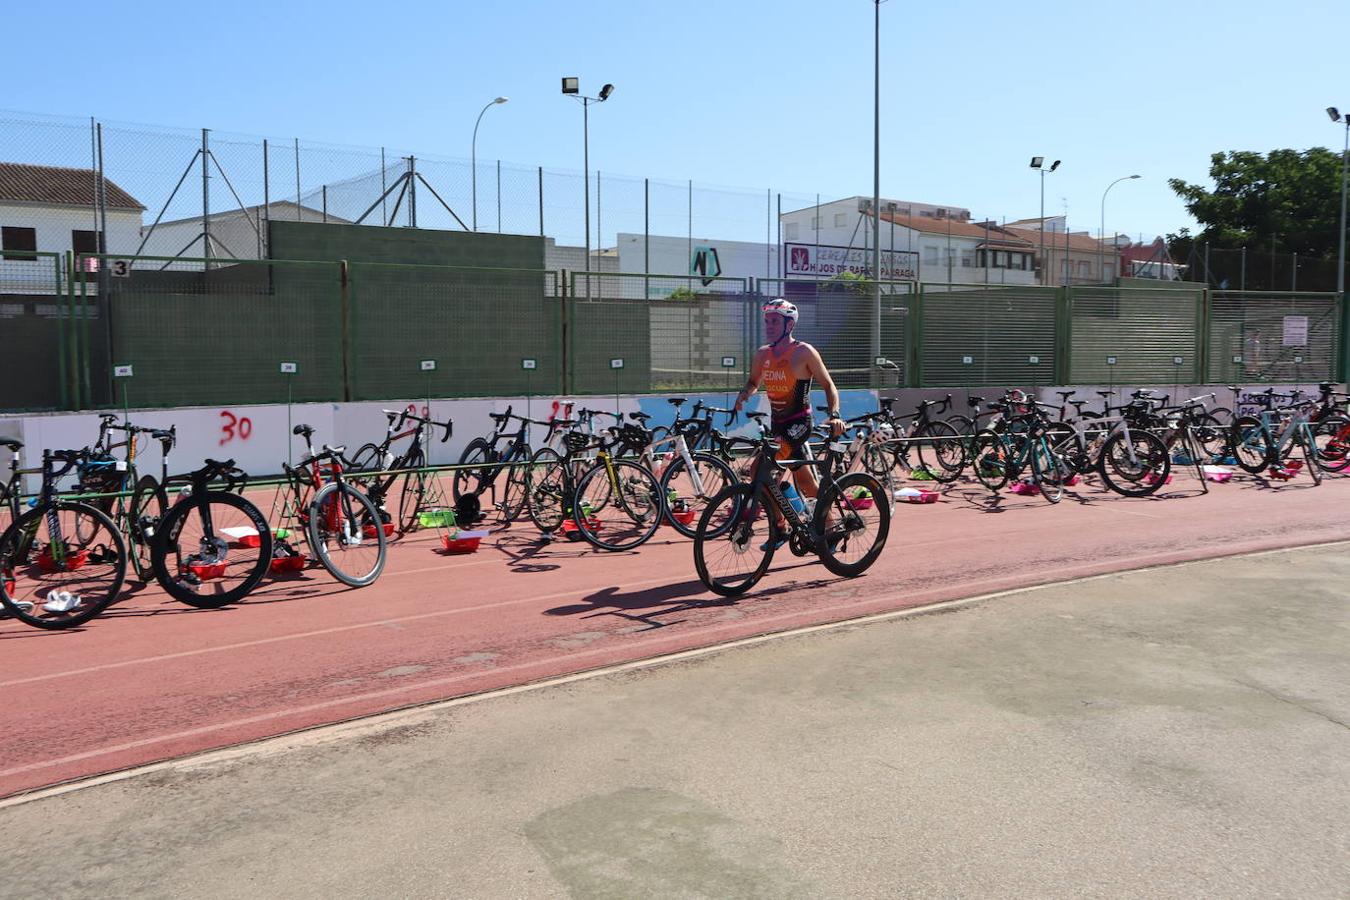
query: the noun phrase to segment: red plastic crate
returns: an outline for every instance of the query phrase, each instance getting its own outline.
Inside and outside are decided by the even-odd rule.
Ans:
[[[363,525],[363,537],[373,539],[377,537],[377,532],[374,524]],[[395,525],[391,522],[387,522],[382,525],[386,537],[393,536],[395,529]]]
[[[208,563],[196,563],[188,564],[186,568],[201,581],[224,577],[227,566],[226,562]]]
[[[74,571],[80,569],[88,562],[89,550],[81,550],[66,553],[64,567],[58,565],[51,553],[50,546],[44,548],[37,561],[39,567],[43,572],[48,574],[60,571]]]
[[[274,573],[279,573],[300,571],[304,569],[308,561],[306,556],[302,555],[294,555],[290,556],[278,557],[272,559],[270,565],[270,571]]]

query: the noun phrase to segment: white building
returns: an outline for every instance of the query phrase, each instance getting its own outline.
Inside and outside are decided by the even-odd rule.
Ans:
[[[785,244],[795,242],[837,246],[862,246],[865,236],[864,211],[870,209],[872,198],[855,196],[783,213],[781,217],[782,240]],[[883,212],[920,219],[951,220],[959,223],[970,221],[971,214],[968,209],[949,205],[938,205],[881,198],[880,207]],[[887,246],[884,234],[882,247]]]
[[[258,205],[213,212],[209,218],[210,256],[214,258],[249,260],[267,258],[267,220],[352,224],[348,220],[292,201],[274,201],[266,206]],[[164,222],[145,228],[143,256],[202,258],[206,255],[203,240],[206,233],[202,216],[197,216]]]
[[[0,163],[0,259],[6,282],[0,290],[19,290],[19,286],[9,283],[20,277],[17,261],[24,260],[23,251],[97,253],[102,251],[114,254],[133,252],[139,241],[144,206],[113,182],[105,179],[107,241],[100,241],[96,212],[98,180],[94,170],[6,163]],[[37,269],[40,264],[27,261],[23,269]],[[44,278],[51,264],[40,266]]]
[[[642,282],[645,295],[652,298],[663,298],[682,287],[698,293],[737,293],[750,287],[750,279],[775,279],[779,277],[779,252],[777,246],[765,243],[725,240],[703,237],[672,236],[619,233],[617,237],[619,271],[626,273],[681,276],[685,279],[669,279]],[[633,296],[645,296],[640,292]]]

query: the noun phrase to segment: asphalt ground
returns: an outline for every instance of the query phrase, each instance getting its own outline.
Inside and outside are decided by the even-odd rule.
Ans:
[[[0,804],[7,851],[0,860],[0,879],[7,897],[904,897],[1346,897],[1350,880],[1350,677],[1349,545],[1342,543],[1094,577],[774,635],[461,699],[200,755]]]

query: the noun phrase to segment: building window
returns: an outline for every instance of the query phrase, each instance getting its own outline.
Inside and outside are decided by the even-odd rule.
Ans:
[[[2,258],[6,260],[30,260],[35,258],[31,253],[37,249],[35,228],[11,226],[5,226],[0,229],[0,247],[3,251]]]
[[[928,245],[923,248],[923,263],[938,264],[939,260],[938,252],[939,248],[933,245]]]
[[[836,213],[834,217],[834,225],[836,228],[841,227],[846,227],[848,218],[847,213]]]
[[[98,232],[89,230],[71,230],[71,246],[73,251],[78,254],[96,254],[100,252],[98,237]]]
[[[968,268],[973,267],[974,261],[972,252],[968,250],[961,250],[961,266],[964,268]]]
[[[814,230],[818,230],[820,227],[820,216],[812,216],[810,227]]]
[[[977,267],[983,268],[987,267],[987,250],[981,249],[976,251],[976,260]]]
[[[798,223],[794,222],[786,224],[784,232],[785,238],[786,240],[793,241],[798,238]]]
[[[1090,264],[1088,261],[1080,260],[1078,264],[1078,275],[1083,278],[1087,278],[1090,277]]]

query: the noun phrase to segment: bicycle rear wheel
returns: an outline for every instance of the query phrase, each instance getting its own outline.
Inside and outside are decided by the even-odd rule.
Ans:
[[[10,615],[33,627],[51,630],[75,627],[98,615],[117,598],[125,579],[127,555],[124,539],[108,515],[88,504],[59,500],[34,508],[13,521],[0,537],[0,606]]]
[[[1035,439],[1032,447],[1031,466],[1034,481],[1042,497],[1052,504],[1056,504],[1062,499],[1064,483],[1069,474],[1068,466],[1051,447],[1047,437],[1042,436]]]
[[[1149,432],[1136,429],[1114,433],[1105,441],[1098,463],[1098,473],[1109,489],[1124,496],[1141,497],[1154,493],[1165,483],[1171,467],[1170,456],[1162,440]]]
[[[834,574],[849,577],[861,575],[874,563],[885,545],[889,531],[890,506],[883,487],[875,478],[863,473],[852,473],[825,486],[819,493],[811,526],[821,537],[817,551],[822,563]]]
[[[239,495],[223,491],[207,491],[192,495],[172,507],[159,523],[150,554],[152,570],[157,581],[172,598],[197,608],[208,609],[219,608],[241,600],[256,587],[267,573],[272,557],[273,536],[265,517],[253,503]]]
[[[366,496],[350,484],[331,482],[318,491],[311,502],[307,527],[308,540],[320,563],[339,581],[355,588],[372,584],[379,576],[384,566],[387,550],[384,528],[377,527],[367,530],[363,525],[380,521],[377,511]]]
[[[662,501],[661,487],[650,470],[630,459],[611,460],[608,467],[601,461],[591,468],[577,484],[572,515],[579,531],[586,540],[600,549],[618,551],[633,549],[650,539],[661,522],[665,505]]]
[[[978,481],[990,491],[996,492],[1006,485],[1010,478],[1009,450],[1001,435],[989,429],[983,429],[974,436],[971,464]]]
[[[402,476],[402,489],[400,494],[398,528],[401,533],[407,533],[417,528],[419,524],[419,513],[423,510],[429,482],[433,476],[423,471],[426,464],[425,455],[419,450],[405,460],[404,467],[410,470]],[[371,521],[380,521],[377,514]]]
[[[751,484],[731,485],[712,499],[704,509],[694,539],[694,561],[699,579],[707,589],[722,596],[737,596],[751,589],[767,572],[780,538],[780,531],[767,505],[764,493]]]
[[[1328,472],[1339,473],[1350,467],[1350,419],[1338,416],[1331,416],[1312,425],[1314,439],[1317,449],[1317,457],[1322,468]]]
[[[484,438],[476,438],[467,445],[456,465],[469,468],[456,468],[452,482],[452,499],[457,502],[465,493],[479,493],[486,482],[490,468],[487,464],[491,454],[491,445]]]

